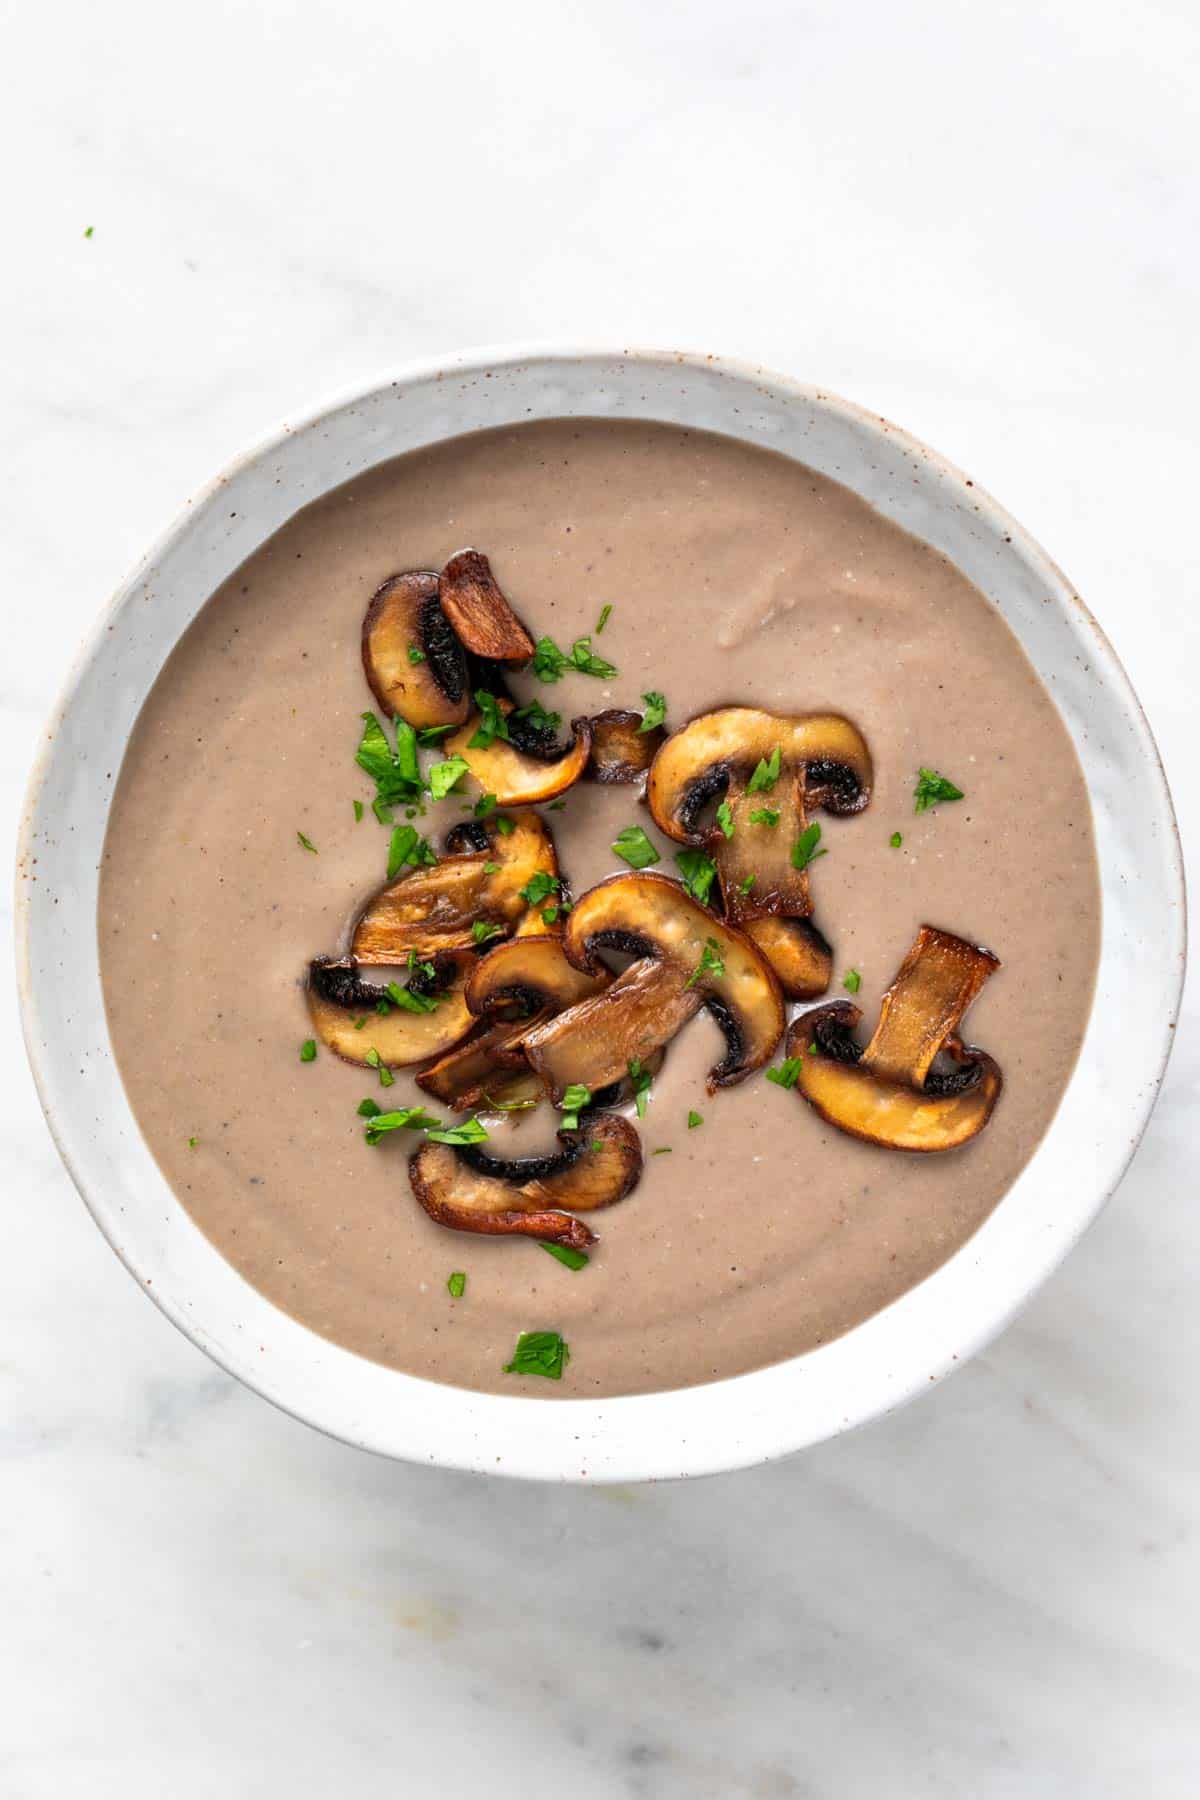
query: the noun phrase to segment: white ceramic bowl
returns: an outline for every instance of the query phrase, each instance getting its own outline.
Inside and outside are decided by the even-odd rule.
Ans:
[[[418,368],[294,423],[236,463],[203,492],[115,596],[86,645],[49,732],[31,783],[20,852],[27,879],[18,879],[18,971],[28,1052],[51,1129],[73,1178],[107,1239],[160,1308],[217,1362],[281,1407],[338,1438],[395,1457],[496,1473],[563,1480],[634,1480],[716,1472],[790,1453],[895,1407],[953,1370],[995,1335],[1062,1259],[1118,1183],[1149,1116],[1168,1055],[1183,973],[1185,930],[1182,864],[1167,786],[1147,724],[1113,651],[1062,573],[1010,517],[953,467],[887,422],[813,388],[711,356],[539,349],[473,353]],[[832,476],[947,555],[989,596],[1024,645],[1074,739],[1091,795],[1103,883],[1103,934],[1096,1000],[1079,1063],[1049,1132],[1020,1178],[981,1229],[938,1272],[838,1341],[767,1369],[687,1390],[602,1401],[554,1401],[462,1391],[393,1372],[331,1344],[277,1310],[224,1261],[176,1201],[137,1129],[113,1058],[102,1000],[96,944],[98,868],[115,772],[139,709],[172,647],[217,586],[298,508],[381,460],[478,428],[560,416],[627,416],[703,428],[769,447]]]

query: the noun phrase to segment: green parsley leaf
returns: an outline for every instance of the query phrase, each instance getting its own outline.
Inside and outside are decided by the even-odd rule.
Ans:
[[[486,1140],[489,1134],[486,1128],[477,1117],[473,1118],[450,1128],[426,1127],[426,1135],[431,1141],[458,1146],[472,1145]]]
[[[843,978],[843,986],[849,993],[857,993],[861,986],[861,973],[854,969],[850,969]]]
[[[361,1101],[357,1109],[358,1116],[367,1118],[374,1118],[379,1116],[382,1110],[374,1099],[368,1097]]]
[[[193,1135],[188,1138],[188,1147],[193,1148],[197,1147],[199,1140],[198,1136]]]
[[[591,635],[576,639],[569,654],[563,652],[548,636],[540,638],[536,644],[532,666],[532,673],[545,684],[556,682],[567,672],[577,672],[607,680],[617,675],[615,666],[591,652]]]
[[[559,885],[559,879],[543,870],[537,870],[519,893],[531,906],[537,906],[557,892]]]
[[[470,770],[470,766],[464,758],[456,754],[445,761],[431,765],[429,772],[429,786],[434,801],[443,799]]]
[[[529,721],[533,729],[538,731],[553,732],[557,731],[562,722],[562,716],[559,712],[547,711],[536,699],[513,713],[515,718]]]
[[[715,938],[709,937],[703,949],[700,962],[685,986],[689,988],[693,986],[707,973],[719,977],[725,974],[725,966],[720,954],[720,946]]]
[[[703,1124],[703,1118],[701,1114],[694,1110],[690,1110],[687,1116],[687,1128],[690,1130],[697,1128]]]
[[[731,808],[727,800],[723,800],[718,806],[716,814],[717,822],[726,839],[731,839],[734,834],[734,827]],[[750,818],[756,818],[753,813]]]
[[[891,835],[889,841],[890,847],[895,848],[901,847],[903,841],[901,832],[897,831]]]
[[[650,1073],[638,1059],[632,1059],[627,1065],[629,1077],[634,1094],[636,1114],[640,1118],[645,1118],[652,1078]]]
[[[646,733],[662,725],[666,715],[666,702],[663,693],[651,689],[641,695],[645,708],[641,724],[638,728],[638,734]]]
[[[391,1071],[382,1061],[378,1052],[374,1047],[369,1047],[365,1054],[365,1060],[368,1065],[376,1069],[381,1087],[391,1087],[394,1083],[394,1078]]]
[[[473,809],[473,815],[481,819],[489,816],[495,811],[497,803],[495,793],[485,793],[476,802]]]
[[[560,798],[552,801],[548,805],[547,810],[557,812],[566,810],[566,801]]]
[[[791,852],[791,861],[794,868],[801,871],[809,867],[811,862],[828,853],[817,846],[821,837],[821,826],[815,822],[806,827]]]
[[[420,727],[417,732],[417,742],[420,747],[436,747],[442,739],[450,733],[459,728],[453,724]]]
[[[569,1347],[557,1331],[520,1333],[511,1363],[504,1366],[506,1372],[544,1377],[550,1379],[559,1380],[569,1359]]]
[[[785,1089],[795,1088],[801,1069],[803,1060],[799,1057],[786,1059],[779,1067],[766,1070],[767,1080]]]
[[[772,751],[769,758],[759,761],[747,785],[746,792],[750,794],[771,791],[781,771],[781,748],[777,745]]]
[[[570,1270],[578,1271],[587,1266],[589,1258],[586,1253],[569,1246],[538,1240],[541,1248]]]
[[[623,829],[611,846],[614,852],[636,870],[643,869],[660,861],[660,855],[641,826],[630,826]]]
[[[679,867],[686,891],[702,905],[707,904],[716,872],[715,862],[704,851],[696,849],[686,849],[676,853],[675,859]]]
[[[361,822],[364,815],[364,807],[361,800],[355,799],[352,803],[356,822]]]
[[[503,935],[503,929],[501,925],[481,920],[475,920],[472,925],[471,930],[472,938],[476,944],[481,944],[497,936]]]
[[[561,914],[570,909],[563,904],[556,903],[545,908],[541,915],[543,923],[551,926],[557,922]]]
[[[743,897],[747,896],[753,887],[757,879],[756,874],[752,872],[743,881],[738,884],[737,889],[738,894]]]
[[[389,1000],[396,1008],[416,1014],[427,1014],[435,1010],[445,995],[414,992],[411,987],[402,988],[392,980],[386,986],[385,990]]]
[[[298,830],[296,834],[299,845],[305,850],[314,854],[318,853],[317,848],[307,836],[302,832]]]
[[[418,866],[435,864],[437,860],[436,854],[425,838],[411,825],[395,826],[391,836],[387,865],[387,880],[394,880],[405,865]]]
[[[366,1142],[371,1145],[377,1144],[383,1136],[393,1131],[405,1129],[429,1131],[440,1123],[420,1105],[387,1112],[378,1111],[369,1117],[365,1130]]]
[[[315,1040],[311,1038],[304,1041],[300,1047],[299,1058],[302,1063],[310,1063],[316,1061],[317,1049]]]
[[[381,823],[390,823],[392,806],[403,805],[423,809],[422,786],[417,754],[416,734],[406,722],[398,718],[393,723],[397,745],[394,752],[383,727],[373,711],[361,714],[365,728],[354,760],[376,783],[376,796],[372,806]]]
[[[781,816],[779,810],[763,807],[750,811],[749,818],[750,823],[760,824],[772,829],[776,827]]]
[[[963,791],[952,781],[932,769],[920,767],[914,794],[914,811],[918,814],[936,805],[964,799]]]
[[[598,635],[603,631],[613,610],[612,604],[605,603],[602,608],[595,629],[595,634]]]
[[[84,239],[90,240],[94,234],[94,226],[89,226],[84,230],[83,235]]]
[[[407,654],[409,662],[415,666],[421,664],[426,660],[424,652],[414,645],[408,645]]]
[[[468,743],[469,748],[489,748],[497,738],[509,741],[509,728],[496,696],[485,690],[478,690],[473,696],[480,713],[480,723]]]
[[[464,1296],[467,1278],[465,1272],[452,1272],[447,1281],[447,1289],[451,1297],[458,1299]]]
[[[363,1015],[363,1016],[354,1021],[353,1029],[361,1031],[367,1022],[367,1015]]]
[[[591,1104],[592,1096],[590,1088],[580,1082],[567,1085],[560,1105],[563,1113],[562,1128],[566,1130],[574,1130],[578,1128],[580,1112]]]
[[[496,828],[499,835],[504,836],[511,835],[515,829],[515,824],[511,817],[504,815],[499,815],[496,820]]]
[[[655,1156],[672,1153],[672,1146],[661,1146],[654,1149],[651,1154]]]

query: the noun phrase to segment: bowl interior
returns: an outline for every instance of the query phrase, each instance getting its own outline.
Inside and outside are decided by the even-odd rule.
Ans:
[[[84,650],[50,731],[29,791],[18,869],[18,972],[27,1044],[50,1125],[73,1177],[106,1236],[152,1299],[216,1360],[284,1409],[351,1443],[414,1460],[508,1474],[561,1479],[623,1480],[716,1472],[786,1453],[859,1423],[926,1389],[988,1340],[1057,1265],[1117,1183],[1145,1124],[1164,1069],[1183,976],[1183,871],[1169,797],[1150,732],[1114,653],[1061,572],[1012,520],[964,476],[895,427],[823,392],[716,359],[666,353],[536,352],[467,355],[436,368],[422,368],[323,410],[242,458],[199,498],[120,590]],[[1077,748],[1091,794],[1103,888],[1103,935],[1095,1004],[1078,1065],[1050,1130],[1019,1179],[979,1232],[932,1276],[837,1342],[762,1371],[682,1391],[602,1401],[539,1401],[453,1389],[386,1370],[322,1339],[269,1304],[222,1259],[176,1201],[136,1127],[109,1045],[95,946],[98,869],[115,775],[139,708],[174,644],[216,587],[298,508],[376,463],[450,436],[539,417],[637,417],[719,432],[777,450],[839,481],[951,558],[1002,613],[1052,694]]]

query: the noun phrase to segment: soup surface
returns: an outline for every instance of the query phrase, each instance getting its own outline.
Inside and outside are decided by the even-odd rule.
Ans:
[[[300,512],[221,587],[171,655],[140,716],[118,782],[105,849],[99,928],[105,996],[119,1064],[138,1122],[174,1191],[215,1246],[265,1295],[319,1333],[380,1362],[442,1382],[542,1397],[614,1395],[700,1383],[789,1357],[841,1334],[929,1274],[968,1239],[1008,1189],[1046,1130],[1074,1064],[1090,1006],[1099,935],[1099,893],[1088,797],[1066,730],[1014,637],[981,593],[945,559],[838,485],[778,456],[719,437],[638,422],[561,421],[475,435],[387,463]],[[309,1064],[298,1053],[312,1032],[302,984],[310,957],[340,952],[350,920],[383,878],[390,834],[371,812],[372,787],[353,760],[371,698],[358,654],[363,611],[381,581],[402,568],[437,568],[465,544],[485,550],[503,589],[531,630],[567,646],[584,633],[619,672],[608,680],[573,674],[550,687],[520,673],[513,689],[570,717],[664,693],[670,726],[722,704],[847,713],[864,732],[876,764],[873,800],[855,819],[820,817],[826,854],[811,869],[816,919],[834,947],[833,999],[857,970],[866,1028],[922,921],[991,947],[1003,964],[970,1011],[964,1035],[998,1060],[1006,1083],[991,1123],[968,1146],[938,1157],[891,1153],[840,1134],[792,1092],[759,1076],[710,1097],[703,1082],[723,1043],[705,1012],[671,1042],[641,1126],[646,1170],[630,1198],[590,1219],[601,1239],[585,1269],[572,1273],[531,1240],[455,1234],[433,1223],[411,1196],[408,1131],[368,1147],[357,1105],[368,1094],[389,1109],[424,1099],[403,1070],[390,1089],[322,1048]],[[642,824],[672,874],[676,847],[655,831],[636,788],[578,784],[547,818],[575,895],[623,865],[609,847],[624,826]],[[572,1352],[561,1383],[504,1373],[519,1332],[559,1330]],[[501,1155],[550,1144],[555,1115],[546,1105],[529,1117],[488,1122]],[[938,769],[964,791],[961,801],[913,812],[919,767]],[[434,841],[466,812],[454,793],[418,822]],[[461,1299],[446,1290],[453,1271],[468,1277]]]

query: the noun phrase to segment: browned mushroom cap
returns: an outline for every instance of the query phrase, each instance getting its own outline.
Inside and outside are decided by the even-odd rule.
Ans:
[[[757,945],[771,964],[786,998],[792,1000],[811,1000],[826,992],[832,975],[832,949],[810,920],[770,916],[744,921],[740,927]]]
[[[362,657],[365,675],[379,705],[391,716],[399,716],[416,728],[459,724],[466,718],[470,704],[466,662],[461,645],[448,624],[439,601],[437,575],[427,571],[399,573],[385,582],[372,597],[362,627]]]
[[[709,1074],[709,1091],[738,1082],[769,1059],[784,1029],[784,1007],[778,983],[759,949],[747,938],[694,901],[679,884],[661,875],[644,872],[610,877],[582,896],[569,917],[563,942],[569,961],[590,973],[598,968],[597,952],[607,948],[636,958],[601,996],[581,1002],[527,1034],[524,1046],[529,1061],[549,1082],[556,1100],[576,1081],[594,1090],[622,1077],[630,1059],[643,1060],[662,1045],[703,1005],[708,1007],[725,1035],[729,1054]]]
[[[477,1015],[494,1015],[516,1009],[526,1021],[540,1012],[557,1013],[606,989],[612,978],[606,969],[592,975],[575,968],[565,956],[561,937],[525,935],[501,945],[479,962],[468,983],[466,997],[470,1010]]]
[[[467,762],[471,775],[483,793],[492,793],[500,806],[530,805],[551,800],[579,780],[587,765],[591,744],[591,723],[586,717],[572,720],[573,744],[561,748],[541,733],[514,730],[511,742],[497,736],[487,746],[471,745],[481,721],[477,714],[445,743],[445,756],[459,755]],[[513,710],[512,702],[504,698],[497,699],[498,711],[507,718]]]
[[[494,925],[502,936],[530,927],[532,914],[539,935],[548,929],[521,892],[538,872],[558,880],[558,870],[553,841],[543,821],[535,814],[522,814],[508,822],[514,828],[506,834],[500,831],[495,817],[456,828],[446,840],[451,851],[432,866],[415,868],[381,889],[369,900],[354,927],[351,953],[360,963],[395,964],[404,961],[411,949],[424,956],[439,950],[470,948],[489,941],[481,928]],[[464,840],[476,847],[460,850]]]
[[[677,841],[705,847],[716,863],[726,914],[736,924],[764,916],[804,917],[812,910],[807,872],[794,866],[792,853],[805,827],[808,811],[820,807],[840,815],[855,814],[869,803],[872,779],[871,759],[864,739],[850,720],[832,714],[782,717],[758,709],[732,707],[699,716],[669,738],[655,757],[648,780],[647,799],[656,824]],[[728,803],[732,835],[702,818],[711,803],[723,799]],[[769,764],[778,752],[778,773],[769,787],[748,791],[759,763]],[[775,822],[751,817],[756,814],[778,815]]]
[[[610,709],[591,718],[592,742],[590,758],[586,773],[588,778],[604,784],[634,784],[644,776],[667,735],[661,725],[642,731],[643,715],[635,711]]]
[[[500,1161],[472,1146],[458,1148],[426,1141],[410,1160],[409,1173],[414,1195],[432,1219],[449,1228],[489,1234],[521,1234],[582,1249],[596,1242],[594,1234],[571,1213],[595,1210],[616,1203],[631,1192],[642,1172],[642,1152],[637,1132],[625,1119],[611,1114],[589,1119],[582,1130],[558,1133],[563,1148],[555,1155]]]
[[[523,1110],[534,1107],[545,1097],[545,1083],[526,1065],[519,1045],[530,1023],[526,1017],[499,1021],[485,1026],[415,1077],[420,1088],[454,1110]]]
[[[466,952],[437,956],[432,977],[419,972],[408,979],[407,990],[421,1007],[432,1000],[432,1010],[413,1010],[391,998],[386,987],[363,981],[353,961],[314,960],[310,965],[306,996],[314,1028],[324,1044],[344,1060],[361,1065],[382,1064],[395,1069],[437,1056],[462,1039],[472,1029],[473,1017],[465,1003],[465,986],[475,958]]]
[[[992,953],[932,927],[924,925],[881,1004],[879,1023],[866,1049],[860,1049],[852,1034],[862,1015],[859,1008],[847,1002],[834,1002],[796,1018],[788,1034],[788,1050],[802,1061],[796,1089],[829,1122],[849,1134],[888,1148],[929,1153],[957,1148],[978,1133],[988,1121],[1002,1087],[1001,1070],[987,1053],[963,1044],[956,1031],[961,1018],[986,981],[1000,965]],[[946,1072],[933,1067],[939,1052],[945,1052],[955,1066]]]
[[[464,648],[482,658],[508,664],[523,664],[534,655],[535,644],[497,585],[487,557],[475,549],[464,549],[450,559],[442,571],[439,584],[441,607]]]

